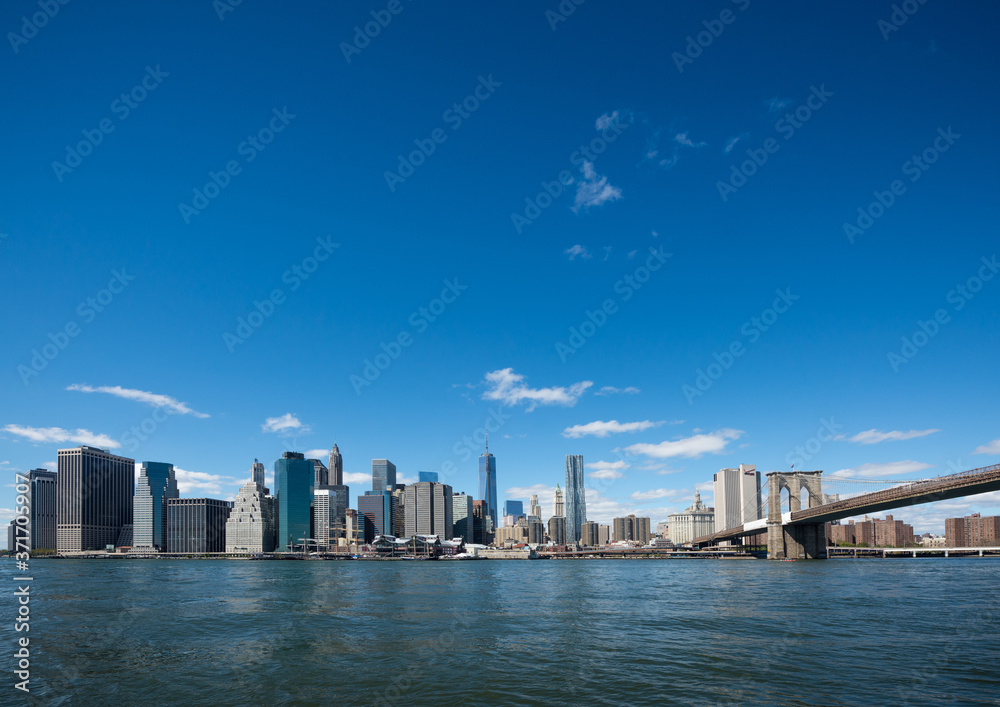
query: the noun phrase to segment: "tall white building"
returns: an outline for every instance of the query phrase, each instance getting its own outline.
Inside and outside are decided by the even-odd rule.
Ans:
[[[709,535],[715,532],[715,512],[711,507],[706,507],[700,496],[700,492],[696,491],[694,503],[683,512],[669,515],[668,519],[670,538],[674,544],[680,545],[690,542],[693,538]]]
[[[322,552],[338,546],[338,541],[341,537],[345,537],[346,514],[349,492],[349,487],[344,485],[329,485],[314,489],[312,538],[317,541],[317,549]]]
[[[273,498],[266,495],[264,487],[251,481],[243,485],[238,493],[226,524],[226,553],[245,552],[254,553],[271,552],[275,550],[276,530]]]
[[[760,486],[760,475],[755,466],[741,464],[739,468],[724,468],[714,475],[715,521],[715,532],[736,527],[762,517],[763,510]]]
[[[262,487],[266,487],[265,480],[265,465],[255,458],[251,471],[251,480]]]
[[[539,503],[537,494],[532,494],[529,499],[529,511],[528,515],[541,519],[541,507]]]

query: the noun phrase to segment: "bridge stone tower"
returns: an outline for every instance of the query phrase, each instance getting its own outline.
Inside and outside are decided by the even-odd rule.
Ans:
[[[768,559],[826,559],[826,543],[824,523],[804,523],[792,525],[783,525],[781,507],[781,489],[788,489],[790,512],[801,511],[801,492],[804,487],[808,492],[808,509],[823,504],[821,480],[822,471],[802,471],[800,472],[771,472],[767,474],[769,485],[769,495],[767,529]]]

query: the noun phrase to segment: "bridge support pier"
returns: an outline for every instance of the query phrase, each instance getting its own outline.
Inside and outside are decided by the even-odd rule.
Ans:
[[[825,529],[824,524],[811,524],[807,523],[792,525],[782,525],[778,523],[768,523],[768,559],[782,560],[787,559],[827,559]]]

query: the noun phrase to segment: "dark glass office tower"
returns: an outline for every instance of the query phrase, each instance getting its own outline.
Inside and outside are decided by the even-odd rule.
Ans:
[[[586,506],[584,482],[584,464],[582,455],[565,455],[566,485],[565,501],[566,513],[566,542],[571,544],[581,540],[581,526],[586,520]]]
[[[58,450],[57,463],[57,551],[72,551],[104,550],[106,545],[115,544],[124,526],[132,524],[135,463],[133,459],[117,456],[95,447],[81,446],[76,448]]]
[[[486,451],[479,457],[479,497],[484,501],[486,509],[484,520],[489,527],[483,529],[484,534],[492,535],[498,526],[498,503],[497,494],[496,461],[494,456],[488,450],[488,445]]]
[[[301,546],[303,538],[311,538],[312,518],[311,513],[313,501],[315,468],[311,460],[305,460],[303,453],[285,452],[280,459],[275,462],[275,479],[277,488],[278,524],[277,551],[282,552],[291,552],[294,546]]]
[[[44,469],[34,469],[28,472],[30,501],[29,526],[29,532],[28,543],[31,550],[45,549],[56,550],[57,510],[57,473]]]
[[[396,485],[396,468],[394,464],[386,459],[372,459],[372,491],[381,493],[387,490],[394,490]]]

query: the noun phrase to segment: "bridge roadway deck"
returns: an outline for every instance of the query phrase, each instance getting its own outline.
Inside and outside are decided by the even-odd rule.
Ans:
[[[911,483],[806,509],[782,514],[782,524],[822,523],[852,516],[876,513],[886,510],[1000,490],[1000,464],[992,466]],[[697,546],[733,539],[766,531],[766,518],[691,540]]]

